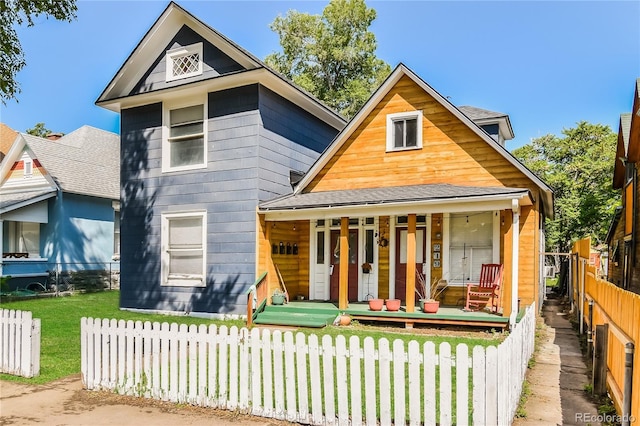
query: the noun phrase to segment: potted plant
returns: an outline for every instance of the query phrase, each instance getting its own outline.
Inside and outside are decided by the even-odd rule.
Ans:
[[[401,301],[400,299],[386,299],[385,302],[385,306],[387,310],[393,312],[398,311],[400,307]]]
[[[372,271],[372,266],[370,263],[366,262],[361,265],[362,268],[362,272],[366,274],[370,273],[371,269]]]
[[[426,277],[416,269],[416,288],[415,290],[418,297],[420,309],[426,313],[436,313],[439,308],[439,302],[437,299],[443,292],[447,288],[448,284],[446,280],[436,278],[431,284],[427,292]]]
[[[281,290],[280,289],[276,289],[273,293],[271,299],[273,305],[283,305],[285,301],[286,297],[285,293]]]
[[[381,311],[384,303],[383,299],[375,298],[368,300],[369,305],[369,309],[373,311]]]

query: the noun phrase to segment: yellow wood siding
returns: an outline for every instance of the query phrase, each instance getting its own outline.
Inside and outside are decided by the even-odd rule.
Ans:
[[[389,257],[389,247],[388,245],[384,247],[380,246],[378,248],[379,263],[378,276],[378,298],[389,298],[389,270],[390,266]],[[390,219],[387,215],[379,218],[379,230],[378,228],[379,235],[389,239],[389,221]]]
[[[443,183],[478,186],[511,186],[535,188],[534,184],[519,170],[510,163],[456,117],[407,77],[403,77],[355,131],[306,188],[305,192],[348,189],[398,186],[410,184],[426,184]],[[423,149],[392,152],[386,152],[386,126],[388,114],[417,110],[423,111]]]
[[[279,283],[275,267],[277,266],[286,285],[290,298],[294,298],[299,295],[309,298],[309,259],[310,253],[309,232],[309,221],[266,222],[263,215],[258,216],[258,266],[257,275],[267,270],[268,276],[269,295],[278,287]],[[275,244],[278,252],[272,253],[272,245]],[[284,248],[284,254],[280,254],[280,242]],[[297,254],[294,254],[294,243],[297,247]]]

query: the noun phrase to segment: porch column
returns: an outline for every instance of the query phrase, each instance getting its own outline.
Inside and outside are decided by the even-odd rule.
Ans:
[[[340,249],[339,282],[339,297],[338,302],[340,311],[348,308],[348,286],[349,264],[349,217],[341,217],[340,244]]]
[[[415,290],[416,268],[416,214],[408,214],[407,246],[406,282],[406,293],[405,297],[406,303],[406,312],[414,312],[415,304]]]
[[[519,273],[519,224],[520,208],[518,200],[512,200],[512,264],[511,279],[512,283],[511,294],[511,310],[509,319],[510,327],[515,326],[518,309],[519,283],[518,284]]]

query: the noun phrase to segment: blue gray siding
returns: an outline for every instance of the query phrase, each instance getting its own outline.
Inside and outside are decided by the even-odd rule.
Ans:
[[[259,200],[264,201],[292,192],[289,176],[290,171],[306,172],[333,139],[338,131],[327,124],[315,118],[309,113],[265,87],[260,86],[260,112],[262,123],[260,131],[260,149],[259,154],[260,168],[259,172],[260,180],[260,191]]]
[[[178,32],[165,49],[165,51],[182,46],[187,46],[199,42],[203,42],[203,71],[202,75],[166,82],[166,60],[164,51],[156,60],[147,72],[136,85],[130,94],[132,95],[170,87],[175,87],[190,82],[202,80],[226,74],[244,70],[242,66],[200,36],[190,28],[185,25]]]
[[[162,105],[158,104],[123,110],[121,121],[122,194],[121,213],[121,306],[127,308],[214,313],[246,313],[246,290],[255,280],[256,208],[259,201],[290,192],[289,173],[291,169],[306,171],[337,132],[306,112],[259,85],[251,85],[208,94],[208,164],[206,169],[179,172],[161,173]],[[207,286],[202,288],[166,287],[160,285],[160,225],[162,213],[207,210]]]

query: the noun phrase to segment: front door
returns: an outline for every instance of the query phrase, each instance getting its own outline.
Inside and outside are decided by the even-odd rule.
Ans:
[[[357,301],[358,299],[358,245],[358,229],[350,229],[348,241],[349,245],[348,299],[351,301]],[[330,300],[337,301],[339,297],[340,255],[340,230],[331,230],[331,266],[330,289]]]
[[[407,249],[407,236],[408,232],[406,228],[396,228],[396,239],[397,243],[396,256],[395,285],[395,298],[405,301],[406,297]],[[425,227],[418,227],[416,230],[416,272],[422,274],[423,272],[423,264],[425,261]]]

